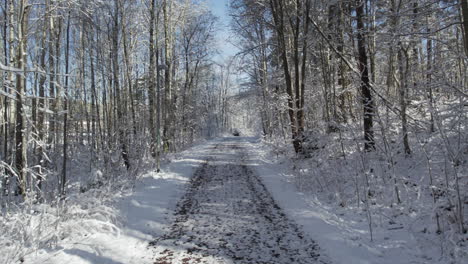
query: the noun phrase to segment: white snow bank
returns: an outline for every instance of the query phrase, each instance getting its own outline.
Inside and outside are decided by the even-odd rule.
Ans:
[[[153,254],[148,245],[155,237],[162,234],[164,228],[171,222],[170,215],[180,197],[184,192],[193,170],[201,164],[209,150],[210,144],[205,144],[189,149],[178,155],[171,163],[162,166],[162,173],[151,172],[145,175],[137,182],[133,190],[128,190],[126,194],[116,194],[113,202],[109,205],[100,207],[109,211],[105,217],[92,217],[69,219],[62,225],[68,225],[65,239],[57,241],[54,248],[44,247],[26,256],[25,263],[64,264],[62,263],[85,264],[91,263],[110,264],[153,263]],[[93,208],[81,208],[87,213]]]
[[[383,264],[426,263],[446,263],[437,252],[430,252],[431,248],[419,245],[416,239],[404,228],[400,227],[392,229],[382,228],[374,228],[374,241],[370,242],[370,236],[367,222],[362,209],[349,210],[338,206],[333,207],[320,201],[315,195],[299,192],[289,163],[280,164],[278,160],[271,156],[272,151],[258,140],[248,139],[249,143],[245,145],[249,154],[249,162],[261,176],[264,183],[277,202],[291,219],[297,222],[310,237],[315,240],[331,259],[335,263]],[[373,221],[386,221],[380,218]]]

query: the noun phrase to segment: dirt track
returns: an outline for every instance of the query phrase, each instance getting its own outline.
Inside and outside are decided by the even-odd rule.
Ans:
[[[155,249],[155,264],[163,264],[176,263],[184,264],[195,263],[254,263],[259,264],[324,263],[320,256],[319,249],[315,242],[305,236],[295,224],[286,217],[282,210],[276,203],[255,172],[252,166],[244,164],[242,147],[237,143],[236,139],[228,139],[214,147],[207,161],[195,171],[188,189],[186,193],[178,203],[173,224],[164,236],[157,238],[149,244]]]

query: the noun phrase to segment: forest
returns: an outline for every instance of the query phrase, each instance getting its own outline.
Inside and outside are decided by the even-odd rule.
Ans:
[[[126,171],[138,167],[138,160],[149,155],[155,158],[166,152],[174,152],[191,143],[194,139],[207,135],[206,127],[212,117],[221,111],[219,101],[225,91],[220,87],[213,87],[213,81],[218,79],[213,70],[215,66],[209,59],[214,51],[212,47],[216,18],[205,8],[190,10],[191,2],[150,1],[15,1],[2,1],[2,111],[2,187],[4,196],[20,196],[24,198],[41,199],[65,195],[68,181],[67,174],[75,161],[91,170],[103,166],[116,169],[125,166]],[[86,160],[75,160],[78,154]],[[223,120],[215,120],[219,127]],[[44,197],[44,189],[51,197]]]
[[[379,240],[380,229],[409,231],[427,251],[438,248],[440,263],[462,263],[468,256],[468,0],[113,0],[0,0],[0,230],[1,246],[7,254],[4,263],[16,263],[40,249],[56,246],[69,230],[68,221],[92,214],[72,212],[73,208],[84,210],[100,199],[111,202],[116,193],[132,190],[147,173],[167,175],[169,166],[185,151],[220,137],[256,138],[266,150],[265,158],[286,168],[295,187],[336,211],[342,211],[366,222],[366,240]],[[225,16],[214,15],[213,3],[225,5]],[[227,43],[235,47],[233,56],[220,56]],[[223,26],[230,32],[223,40],[219,36]],[[45,236],[40,230],[56,230]]]

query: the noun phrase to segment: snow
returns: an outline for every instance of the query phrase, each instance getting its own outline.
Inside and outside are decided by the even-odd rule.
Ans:
[[[220,142],[209,142],[213,146],[207,161],[195,171],[192,177],[190,186],[183,198],[179,202],[174,217],[173,223],[165,235],[156,239],[152,244],[155,249],[155,264],[178,263],[190,264],[195,263],[238,263],[263,264],[267,263],[286,264],[292,263],[303,264],[329,263],[316,242],[304,235],[294,222],[290,221],[274,201],[250,165],[244,163],[244,141],[236,137],[229,137]]]
[[[431,250],[439,245],[438,236],[433,236],[432,244],[423,244],[416,238],[406,225],[389,228],[374,228],[373,242],[370,238],[368,224],[360,209],[346,210],[338,206],[333,206],[322,201],[318,195],[300,192],[294,179],[294,173],[291,169],[292,166],[283,160],[271,156],[272,150],[264,145],[257,139],[250,139],[249,154],[250,163],[254,164],[264,183],[279,204],[291,218],[295,221],[315,240],[331,259],[333,263],[379,263],[383,264],[400,263],[448,263],[446,258],[441,258],[439,250]]]
[[[283,212],[311,239],[317,243],[322,253],[330,259],[332,263],[370,263],[449,263],[448,258],[442,258],[439,250],[433,250],[443,243],[435,234],[424,234],[431,239],[420,239],[410,227],[420,223],[420,215],[409,215],[404,217],[409,221],[389,224],[385,215],[372,212],[374,222],[386,222],[373,227],[373,240],[371,242],[365,210],[349,205],[344,208],[326,201],[319,194],[299,191],[296,174],[290,161],[284,157],[272,155],[272,149],[257,138],[236,137],[229,139],[215,139],[196,146],[172,157],[170,162],[163,164],[161,173],[149,172],[138,179],[133,188],[121,192],[117,192],[107,200],[93,195],[91,191],[70,197],[70,206],[63,211],[51,209],[45,205],[37,205],[34,210],[42,213],[21,222],[26,231],[25,236],[39,233],[45,237],[37,248],[23,244],[15,244],[11,242],[0,242],[0,263],[16,263],[20,254],[25,255],[23,263],[44,263],[48,264],[63,263],[85,264],[90,263],[109,264],[130,263],[154,263],[157,254],[165,254],[160,246],[150,247],[149,243],[171,230],[177,205],[187,190],[194,172],[209,160],[215,160],[218,166],[240,161],[259,175],[263,183]],[[214,151],[214,145],[235,142],[238,147],[225,151]],[[2,215],[5,224],[9,218],[19,222],[21,215],[13,216]],[[193,218],[198,221],[205,219],[206,223],[216,223],[203,218]],[[205,227],[210,230],[221,231],[215,227]],[[201,198],[206,197],[211,193],[207,191]],[[81,203],[71,203],[77,199]],[[210,204],[214,208],[220,205]],[[206,241],[215,244],[216,241]]]
[[[69,219],[68,222],[70,234],[54,248],[42,249],[25,257],[25,263],[61,264],[66,263],[80,264],[97,263],[101,264],[140,263],[150,263],[153,256],[152,250],[148,248],[148,243],[156,237],[162,234],[169,223],[169,217],[179,198],[183,194],[193,170],[199,166],[205,158],[203,154],[207,153],[206,146],[199,145],[180,154],[171,162],[163,166],[161,173],[151,172],[144,175],[135,185],[133,191],[129,190],[126,194],[116,196],[114,202],[108,207],[114,219],[110,221],[107,216],[92,220],[86,219]],[[87,224],[93,226],[107,225],[108,229],[96,228],[89,228],[89,230],[95,229],[97,232],[82,233],[80,226]],[[0,263],[3,255],[0,249]]]

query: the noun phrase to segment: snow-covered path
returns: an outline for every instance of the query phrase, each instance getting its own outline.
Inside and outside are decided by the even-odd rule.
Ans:
[[[151,244],[155,251],[154,259],[156,264],[179,263],[285,263],[326,263],[317,244],[303,233],[294,222],[290,220],[276,203],[261,181],[254,169],[247,163],[245,151],[241,145],[248,143],[239,138],[225,138],[221,141],[211,143],[206,162],[195,171],[187,191],[178,204],[174,216],[173,223],[164,235],[156,238]]]
[[[28,254],[23,262],[30,264],[60,264],[64,263],[83,264],[127,264],[254,263],[280,264],[285,263],[337,263],[381,264],[404,263],[418,264],[427,263],[447,263],[437,257],[437,253],[431,254],[420,252],[415,240],[403,229],[389,231],[383,228],[374,230],[374,241],[370,243],[366,220],[359,214],[323,203],[311,194],[299,192],[289,163],[284,163],[272,157],[270,149],[257,138],[227,137],[203,142],[171,157],[170,161],[163,164],[161,174],[151,171],[140,176],[133,188],[112,194],[105,203],[85,193],[78,196],[79,202],[68,208],[68,217],[58,224],[63,236],[51,246],[46,245]],[[0,249],[0,263],[2,263],[2,253]],[[48,228],[48,232],[56,232]]]

